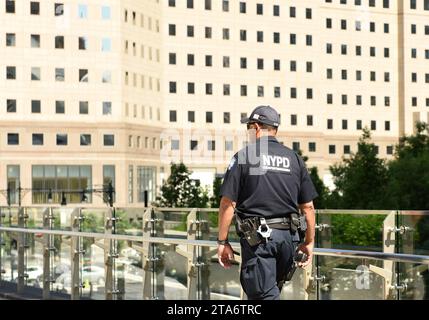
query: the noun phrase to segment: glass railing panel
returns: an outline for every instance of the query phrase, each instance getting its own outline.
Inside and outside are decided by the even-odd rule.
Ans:
[[[164,270],[164,298],[167,300],[175,299],[182,300],[188,299],[188,263],[187,254],[188,250],[191,250],[191,246],[183,245],[165,244],[161,246],[162,262],[163,263],[151,262],[147,265],[153,270]],[[158,290],[155,295],[161,295],[160,291]],[[152,274],[152,278],[155,278],[156,274]]]
[[[9,232],[2,232],[2,240],[1,238],[3,244],[0,249],[1,249],[1,269],[3,272],[1,276],[1,280],[6,281],[13,282],[17,283],[18,269],[18,262],[17,255],[18,257],[17,248],[17,242],[15,239],[14,235]]]
[[[54,221],[55,229],[58,230],[63,230],[70,231],[72,226],[73,220],[73,213],[76,212],[77,208],[59,207],[53,207],[52,209],[52,213]]]
[[[190,213],[189,209],[185,210],[177,209],[173,210],[167,209],[169,210],[159,210],[159,211],[155,209],[155,218],[157,217],[156,213],[161,212],[162,220],[163,218],[163,223],[164,237],[169,238],[176,238],[187,239],[187,218]],[[145,220],[144,223],[148,223]]]
[[[129,235],[133,235],[137,236],[142,235],[143,231],[143,217],[145,210],[144,208],[116,208],[115,213],[117,218],[115,232],[117,234]]]
[[[358,258],[330,257],[325,256],[321,265],[317,273],[317,277],[313,278],[312,286],[317,288],[317,298],[321,300],[383,300],[396,298],[396,293],[391,290],[391,284],[397,281],[393,263],[385,262],[379,260]]]
[[[80,262],[80,272],[81,294],[81,298],[85,299],[104,300],[105,298],[106,279],[105,274],[105,253],[104,249],[106,240],[101,238],[93,238],[81,237],[79,239],[82,251]]]
[[[82,208],[81,211],[82,220],[80,225],[80,229],[82,232],[101,233],[105,233],[106,220],[108,213],[109,208]]]
[[[429,255],[429,211],[400,211],[399,213],[396,233],[398,246],[397,251],[399,253],[423,255]]]
[[[399,299],[404,300],[429,300],[429,265],[425,264],[397,263],[398,269],[398,281],[395,285]]]
[[[383,224],[390,212],[384,211],[363,211],[319,210],[317,216],[317,246],[323,248],[331,248],[352,250],[373,251],[383,252]]]
[[[113,292],[116,292],[113,298],[119,300],[143,300],[143,282],[144,272],[142,260],[142,245],[132,242],[120,240],[117,243],[118,257],[114,261],[114,268],[113,273],[114,285]]]
[[[54,236],[50,239],[52,239],[55,250],[51,251],[50,271],[51,275],[52,282],[50,287],[52,292],[58,292],[67,294],[71,294],[71,236]]]

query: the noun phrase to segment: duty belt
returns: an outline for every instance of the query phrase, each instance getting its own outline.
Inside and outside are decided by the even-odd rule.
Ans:
[[[278,217],[280,218],[275,218],[265,219],[266,223],[272,228],[277,229],[290,229],[290,221],[291,221],[290,217]]]

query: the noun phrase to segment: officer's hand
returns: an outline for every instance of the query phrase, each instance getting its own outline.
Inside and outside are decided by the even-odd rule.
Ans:
[[[233,250],[229,244],[224,244],[226,245],[218,245],[218,259],[219,263],[223,268],[228,269],[229,269],[231,265],[231,261],[234,260],[234,255]]]
[[[304,268],[311,264],[313,255],[313,250],[314,244],[312,243],[308,244],[304,243],[300,245],[298,250],[302,252],[307,255],[307,260],[304,262],[299,262],[298,265],[299,267]]]

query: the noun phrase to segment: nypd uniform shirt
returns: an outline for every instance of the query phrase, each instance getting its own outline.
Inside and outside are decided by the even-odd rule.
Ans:
[[[236,203],[236,209],[241,218],[256,216],[271,218],[284,216],[290,213],[297,213],[299,209],[299,204],[310,202],[318,196],[314,186],[302,159],[297,153],[279,143],[274,136],[263,136],[234,155],[225,173],[220,195],[227,197]]]

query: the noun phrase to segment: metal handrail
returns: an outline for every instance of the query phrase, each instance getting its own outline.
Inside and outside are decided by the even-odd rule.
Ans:
[[[13,232],[39,234],[45,234],[65,236],[119,240],[142,242],[182,245],[189,245],[205,247],[217,247],[217,241],[201,240],[191,240],[175,238],[155,237],[150,237],[146,234],[142,236],[138,236],[115,234],[84,232],[79,232],[59,230],[33,229],[8,227],[7,227],[0,227],[0,231],[7,232]],[[398,262],[424,264],[429,264],[429,256],[378,252],[336,249],[314,248],[314,254],[320,256],[326,256],[348,258],[358,258],[376,260],[384,260]],[[231,246],[235,249],[240,249],[240,244],[237,242],[231,242]]]

